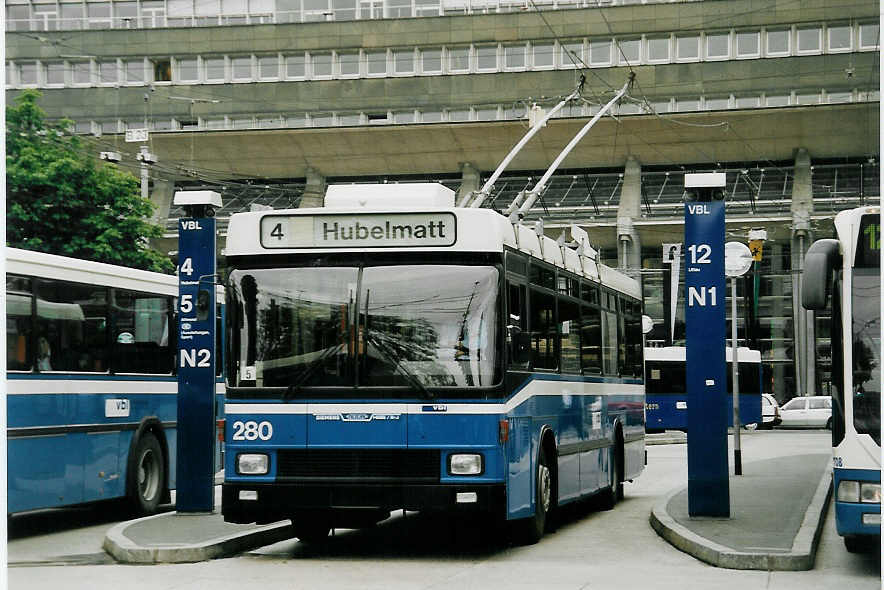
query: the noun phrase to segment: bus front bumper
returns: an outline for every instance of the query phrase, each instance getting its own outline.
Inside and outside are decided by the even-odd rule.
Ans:
[[[250,484],[239,482],[229,482],[222,485],[222,513],[225,521],[233,523],[268,523],[291,518],[296,513],[305,511],[328,510],[379,509],[386,510],[404,509],[418,511],[473,510],[503,513],[506,499],[505,485],[501,483],[483,485],[374,483],[266,483]]]

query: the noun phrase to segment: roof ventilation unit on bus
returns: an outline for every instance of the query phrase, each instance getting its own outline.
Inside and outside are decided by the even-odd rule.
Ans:
[[[325,198],[325,208],[369,208],[374,209],[386,207],[399,208],[450,208],[454,206],[455,194],[452,190],[438,183],[408,183],[404,184],[371,184],[349,185],[332,185],[328,186]]]

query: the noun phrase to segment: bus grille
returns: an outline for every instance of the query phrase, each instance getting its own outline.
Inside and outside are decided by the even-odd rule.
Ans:
[[[438,482],[440,478],[440,451],[421,449],[290,449],[279,451],[277,473],[278,478],[295,479],[302,481],[357,480],[364,482]]]

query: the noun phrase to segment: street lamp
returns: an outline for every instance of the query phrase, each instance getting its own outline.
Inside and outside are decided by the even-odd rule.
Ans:
[[[735,475],[742,475],[740,437],[738,367],[737,315],[737,298],[736,279],[747,272],[753,263],[753,256],[748,246],[739,242],[727,242],[725,246],[725,275],[731,278],[731,306],[732,362],[732,386]]]

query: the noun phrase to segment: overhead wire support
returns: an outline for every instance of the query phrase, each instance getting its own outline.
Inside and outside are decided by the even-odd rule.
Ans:
[[[561,163],[601,117],[605,115],[610,109],[615,104],[625,95],[635,80],[635,74],[631,71],[627,81],[611,100],[602,107],[599,111],[572,139],[550,166],[532,190],[526,193],[526,198],[519,208],[517,213],[519,218],[523,217],[530,209],[544,190],[549,179],[555,172]]]
[[[541,119],[535,123],[500,163],[497,168],[477,193],[468,193],[460,202],[458,206],[476,208],[481,206],[493,188],[494,184],[506,168],[524,146],[547,122],[551,118],[569,102],[578,98],[582,90],[584,79],[582,78],[576,90],[557,104]]]

